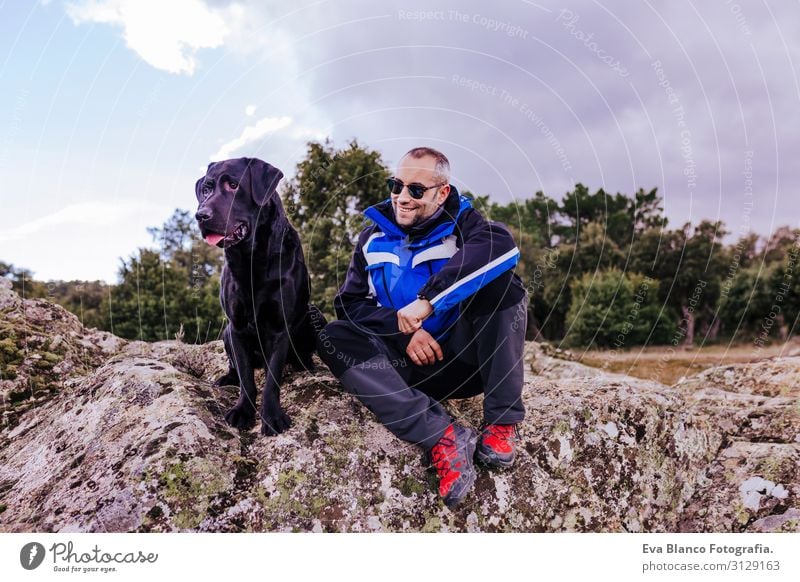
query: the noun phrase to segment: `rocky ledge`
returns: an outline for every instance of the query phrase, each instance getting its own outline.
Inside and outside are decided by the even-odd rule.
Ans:
[[[713,369],[670,386],[587,368],[531,342],[524,396],[527,411],[518,461],[510,472],[480,470],[473,494],[454,511],[446,509],[432,490],[437,480],[418,449],[394,438],[320,365],[315,374],[286,372],[282,399],[295,424],[287,433],[270,438],[227,428],[222,415],[237,396],[230,388],[217,389],[209,382],[226,367],[222,344],[189,345],[178,342],[126,342],[109,334],[83,328],[73,315],[45,301],[24,301],[5,286],[0,286],[0,363],[2,367],[3,425],[0,431],[0,532],[98,531],[668,531],[738,532],[800,531],[800,357],[772,359],[753,364]],[[481,423],[481,402],[475,399],[446,404],[459,421],[475,426]]]

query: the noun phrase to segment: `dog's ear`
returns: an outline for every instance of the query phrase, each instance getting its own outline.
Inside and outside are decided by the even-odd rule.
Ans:
[[[283,177],[282,171],[266,162],[258,159],[251,159],[247,160],[247,167],[245,172],[248,176],[249,182],[244,182],[249,184],[251,196],[254,202],[261,207],[265,206],[270,197],[274,194],[280,181]]]
[[[201,191],[202,186],[205,180],[205,175],[196,181],[195,189],[196,195],[198,202],[202,203],[205,197],[203,195]]]

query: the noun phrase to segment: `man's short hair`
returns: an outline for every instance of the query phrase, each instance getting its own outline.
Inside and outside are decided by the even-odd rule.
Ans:
[[[418,159],[429,156],[435,158],[436,161],[434,171],[434,177],[437,182],[449,182],[450,172],[450,166],[448,158],[441,152],[433,148],[427,147],[417,147],[408,151],[403,157],[410,157],[414,159]]]

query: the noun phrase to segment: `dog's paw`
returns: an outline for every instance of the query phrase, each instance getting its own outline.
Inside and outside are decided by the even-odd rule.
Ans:
[[[312,373],[316,373],[316,366],[311,356],[309,355],[301,360],[301,365],[307,372]]]
[[[217,387],[228,386],[240,386],[240,381],[237,373],[232,370],[216,379],[213,383],[213,386]]]
[[[290,417],[282,410],[275,414],[262,416],[261,434],[264,436],[275,436],[289,429],[292,425]]]
[[[225,419],[229,426],[242,430],[246,430],[252,428],[255,424],[255,415],[250,406],[249,405],[245,407],[233,406],[225,415]]]

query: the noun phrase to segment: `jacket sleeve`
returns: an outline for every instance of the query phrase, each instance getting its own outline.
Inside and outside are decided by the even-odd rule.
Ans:
[[[513,269],[519,260],[520,252],[507,228],[503,224],[487,221],[477,210],[471,209],[464,213],[464,218],[459,223],[457,232],[461,242],[460,248],[439,271],[430,277],[418,293],[430,301],[435,311],[446,311],[470,296],[508,270]]]
[[[370,231],[366,230],[360,237],[355,249],[343,284],[334,300],[334,307],[338,319],[351,321],[367,329],[384,334],[400,334],[396,310],[391,308],[379,306],[375,297],[371,296],[368,279],[367,264],[363,251],[363,243],[368,237]]]

